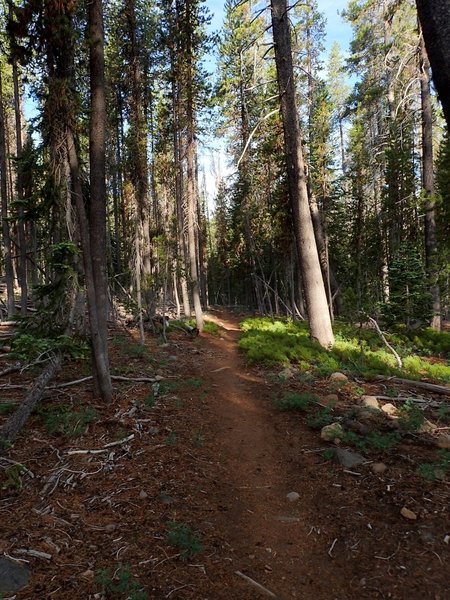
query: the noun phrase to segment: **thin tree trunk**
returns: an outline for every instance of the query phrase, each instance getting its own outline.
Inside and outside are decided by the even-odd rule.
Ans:
[[[96,340],[101,352],[100,356],[94,358],[93,363],[97,366],[96,381],[102,400],[110,401],[112,396],[112,388],[109,367],[107,337],[107,323],[109,302],[108,293],[106,249],[106,202],[105,157],[105,125],[106,119],[103,30],[103,17],[102,0],[89,0],[88,24],[90,57],[90,90],[91,100],[90,123],[90,213],[89,218],[90,256],[95,297],[97,321]],[[98,351],[93,344],[93,351]]]
[[[12,67],[14,94],[15,126],[16,130],[16,150],[17,170],[17,177],[16,182],[18,205],[18,215],[17,228],[19,252],[19,265],[18,274],[21,290],[21,314],[26,316],[27,312],[28,295],[27,274],[27,253],[25,229],[25,224],[23,218],[24,213],[22,204],[24,196],[22,170],[22,165],[20,161],[22,154],[22,131],[19,83],[17,64],[14,59]]]
[[[334,339],[331,322],[314,233],[309,205],[300,130],[295,95],[294,73],[293,69],[288,9],[286,0],[271,0],[273,37],[275,49],[275,58],[283,124],[288,182],[293,214],[294,230],[301,267],[311,337],[324,347],[329,347],[334,343]]]
[[[187,161],[187,171],[186,175],[187,183],[187,218],[188,240],[190,271],[194,309],[196,320],[196,326],[200,333],[203,331],[203,314],[200,297],[200,292],[198,268],[196,236],[195,237],[196,218],[198,199],[195,193],[196,188],[195,181],[195,153],[194,122],[192,88],[192,73],[188,74],[187,115],[188,128],[187,149],[186,155]]]
[[[429,63],[422,35],[420,41],[420,76],[422,119],[422,183],[426,199],[425,216],[425,245],[426,267],[432,300],[432,309],[433,313],[431,327],[437,331],[441,331],[441,307],[440,292],[438,280],[437,247],[434,190],[433,149],[433,119],[430,89],[430,80]]]
[[[97,306],[94,272],[91,257],[91,242],[89,230],[89,225],[85,209],[79,169],[79,162],[72,130],[67,126],[66,133],[66,145],[71,177],[72,191],[76,206],[82,250],[90,328],[91,340],[95,363],[94,374],[97,378],[99,390],[104,400],[109,401],[112,396],[112,389],[107,351],[104,338],[99,332],[100,327]]]
[[[3,257],[5,265],[5,273],[7,293],[7,312],[9,318],[13,316],[15,312],[14,291],[14,277],[11,248],[11,240],[8,217],[8,199],[6,147],[5,117],[3,101],[3,94],[1,70],[0,68],[0,185],[2,226],[3,246]]]

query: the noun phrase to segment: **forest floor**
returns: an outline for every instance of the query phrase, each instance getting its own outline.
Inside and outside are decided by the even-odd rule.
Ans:
[[[194,340],[180,332],[163,344],[149,334],[146,351],[137,351],[133,331],[112,331],[112,364],[115,375],[156,377],[156,383],[117,382],[113,405],[105,406],[93,401],[89,383],[49,390],[44,401],[6,456],[27,468],[15,471],[0,458],[0,555],[20,560],[30,571],[29,583],[16,593],[3,593],[3,598],[39,600],[140,599],[248,600],[266,597],[306,600],[407,599],[450,600],[450,486],[448,480],[426,482],[416,474],[416,462],[433,460],[436,450],[413,436],[391,451],[371,454],[367,462],[351,469],[324,458],[323,451],[334,446],[308,427],[302,414],[276,411],[272,401],[283,390],[312,391],[322,397],[335,392],[343,406],[355,401],[345,385],[336,389],[328,379],[307,384],[294,378],[281,380],[276,373],[248,366],[238,349],[239,315],[215,310],[207,317],[220,325],[219,336],[204,334]],[[82,377],[80,363],[68,363],[58,375],[56,384]],[[19,389],[2,389],[2,402],[22,397]],[[18,375],[0,383],[19,384],[31,380],[31,375]],[[367,394],[382,393],[382,384],[361,384]],[[386,470],[375,474],[373,464],[382,461]],[[417,519],[408,519],[400,513],[406,506]]]

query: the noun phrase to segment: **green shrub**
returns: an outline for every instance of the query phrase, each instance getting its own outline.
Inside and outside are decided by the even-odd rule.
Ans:
[[[204,321],[203,330],[204,332],[214,336],[219,336],[220,334],[220,329],[218,325],[214,322],[207,320]]]
[[[331,424],[333,421],[332,409],[330,407],[326,407],[314,413],[310,413],[307,420],[307,424],[310,428],[315,429],[320,429],[327,425]]]
[[[424,414],[421,408],[416,405],[412,399],[407,399],[399,411],[400,415],[399,422],[400,426],[403,430],[410,431],[418,431],[422,426],[424,424],[425,418]]]
[[[319,399],[316,395],[308,393],[289,393],[274,402],[276,408],[283,411],[307,411],[313,406],[318,403]]]
[[[17,406],[17,404],[13,402],[0,402],[0,416],[2,415],[6,415],[14,411]]]
[[[134,578],[128,565],[121,566],[112,576],[110,569],[101,569],[96,572],[94,580],[96,584],[108,598],[120,598],[124,600],[148,600],[148,594],[143,590],[141,585]]]
[[[239,345],[250,362],[259,363],[269,366],[295,364],[304,372],[310,372],[319,376],[327,376],[334,371],[341,371],[370,378],[376,375],[397,376],[413,379],[425,377],[438,381],[450,382],[450,366],[446,363],[432,363],[417,354],[412,354],[413,349],[423,355],[429,356],[435,352],[448,355],[450,348],[450,334],[439,334],[430,330],[416,331],[414,337],[403,330],[388,336],[403,359],[403,368],[399,369],[393,354],[387,350],[381,339],[373,330],[360,328],[341,322],[335,322],[336,342],[332,349],[327,351],[309,339],[306,324],[287,320],[274,320],[267,318],[246,319],[241,325],[242,333]]]
[[[450,470],[450,451],[443,449],[438,452],[438,460],[434,462],[430,463],[426,463],[419,465],[417,471],[420,476],[425,479],[431,481],[440,478],[445,477]]]
[[[59,405],[49,408],[43,412],[44,424],[47,430],[51,434],[58,434],[71,437],[79,435],[83,433],[87,425],[97,419],[97,413],[92,407],[81,407],[78,411],[74,411],[70,405]]]
[[[179,550],[181,557],[185,560],[192,558],[203,551],[203,547],[200,535],[192,530],[189,525],[172,521],[168,523],[168,531],[165,538],[168,545]]]
[[[22,361],[32,361],[42,356],[57,352],[61,352],[66,356],[75,359],[86,359],[89,355],[88,345],[82,340],[68,336],[62,335],[52,338],[47,338],[28,333],[21,333],[14,338],[11,344],[11,356]]]

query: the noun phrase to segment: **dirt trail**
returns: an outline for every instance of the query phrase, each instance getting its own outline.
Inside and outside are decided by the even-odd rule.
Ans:
[[[210,338],[206,343],[210,350],[202,362],[203,375],[213,384],[213,414],[217,420],[215,443],[219,449],[218,462],[221,467],[220,478],[221,516],[215,518],[217,527],[225,533],[232,557],[232,569],[241,571],[266,587],[279,598],[326,599],[347,597],[340,583],[336,584],[332,572],[324,577],[323,545],[314,539],[320,527],[316,527],[314,497],[300,470],[293,462],[291,457],[293,442],[289,431],[281,430],[274,415],[271,403],[273,391],[264,380],[248,370],[238,351],[239,319],[223,313],[212,318],[224,329],[220,339]],[[230,598],[259,598],[262,593],[236,578]],[[298,492],[300,499],[291,503],[287,498],[288,492]],[[317,564],[319,544],[321,557]]]

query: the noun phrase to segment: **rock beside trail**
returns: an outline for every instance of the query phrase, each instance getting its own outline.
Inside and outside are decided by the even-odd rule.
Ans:
[[[342,422],[346,430],[353,432],[360,435],[367,435],[370,431],[369,426],[357,420],[351,419],[346,419]]]
[[[450,435],[448,434],[442,434],[436,439],[436,443],[439,448],[450,450]]]
[[[398,412],[397,407],[390,403],[386,403],[388,404],[384,404],[381,408],[382,411],[389,416],[394,417],[398,415]]]
[[[322,403],[326,405],[331,407],[335,406],[338,402],[340,397],[336,394],[329,394],[322,398]]]
[[[344,431],[342,427],[339,423],[332,423],[332,424],[324,426],[321,431],[321,439],[325,441],[331,441],[337,443],[343,439],[344,435]]]
[[[426,419],[425,419],[423,423],[419,429],[418,428],[418,433],[430,433],[428,434],[434,433],[437,428],[437,425]]]
[[[284,369],[278,375],[280,379],[284,380],[291,379],[295,376],[296,372],[292,368],[288,367]]]
[[[335,372],[330,375],[330,381],[342,383],[344,383],[348,382],[348,377],[344,374],[340,372]]]
[[[334,453],[337,460],[344,468],[350,469],[363,463],[366,462],[365,457],[360,454],[345,449],[339,448],[335,448]]]
[[[294,502],[298,500],[299,500],[300,496],[297,492],[289,492],[286,497],[289,502]]]
[[[415,513],[406,507],[403,507],[400,512],[403,517],[409,520],[417,520],[417,516],[416,513]]]
[[[5,592],[14,593],[28,584],[30,573],[27,567],[14,561],[8,559],[4,557],[0,557],[0,594]]]
[[[382,474],[387,470],[387,466],[383,463],[381,462],[377,462],[379,463],[373,463],[371,466],[372,471],[376,474]]]
[[[363,407],[371,408],[372,409],[380,410],[380,406],[377,398],[374,396],[367,395],[363,395],[360,400],[360,405]]]

